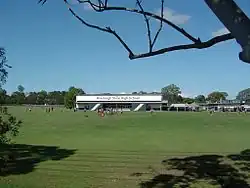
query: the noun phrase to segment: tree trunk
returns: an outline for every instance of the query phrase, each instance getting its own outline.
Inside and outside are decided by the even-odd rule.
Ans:
[[[250,63],[250,20],[247,16],[239,7],[234,1],[235,0],[204,0],[205,2],[217,17],[236,39],[236,40],[240,45],[242,49],[242,52],[240,52],[239,57],[242,61],[249,63]]]

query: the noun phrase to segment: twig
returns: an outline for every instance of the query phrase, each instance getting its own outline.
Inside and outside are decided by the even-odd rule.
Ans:
[[[137,4],[142,12],[143,14],[144,19],[146,24],[147,30],[148,40],[149,52],[152,52],[152,46],[151,31],[148,17],[143,13],[145,12],[141,4],[140,0],[135,1],[137,2]]]
[[[138,54],[134,54],[132,51],[121,37],[113,30],[109,27],[104,28],[96,25],[90,24],[85,21],[80,17],[71,9],[69,7],[69,11],[79,20],[85,25],[91,28],[92,28],[105,32],[109,33],[115,36],[123,46],[128,52],[129,53],[129,57],[132,61],[132,59],[136,59],[150,57],[162,54],[173,51],[183,50],[192,49],[201,49],[208,48],[218,43],[228,40],[234,39],[234,38],[231,34],[227,34],[215,37],[209,40],[204,42],[188,44],[184,45],[180,45],[164,48],[150,52],[146,53]]]
[[[38,3],[38,4],[41,3],[43,5],[48,1],[46,0],[39,0]]]
[[[79,4],[88,3],[92,8],[94,10],[98,12],[102,11],[101,10],[101,6],[99,6],[95,4],[88,0],[89,1],[85,1],[77,0]]]
[[[163,25],[163,20],[161,19],[160,22],[160,26],[153,40],[152,45],[152,49],[153,47],[154,46],[159,35],[162,29]],[[164,16],[164,12],[163,14],[164,10],[164,0],[161,0],[161,17],[162,19]]]
[[[43,6],[47,1],[48,0],[38,0],[38,5],[40,2]],[[69,0],[62,0],[67,4],[69,4],[68,1]]]
[[[119,35],[113,30],[109,27],[104,28],[93,24],[90,24],[85,21],[80,17],[70,8],[69,7],[69,11],[73,14],[72,15],[75,17],[85,25],[91,28],[97,29],[97,30],[109,33],[115,36],[123,46],[128,52],[129,53],[129,57],[133,57],[134,55],[134,53],[132,51]]]
[[[161,21],[160,26],[154,38],[153,42],[148,42],[151,44],[152,48],[149,52],[145,53],[138,54],[134,54],[123,39],[113,30],[109,27],[102,27],[88,23],[85,21],[79,16],[70,8],[69,9],[69,10],[73,15],[75,17],[85,25],[91,28],[97,29],[97,30],[109,33],[116,37],[129,54],[129,57],[132,61],[132,59],[136,59],[150,57],[162,54],[173,51],[192,49],[201,49],[208,48],[215,45],[215,44],[228,40],[234,39],[234,37],[230,34],[226,34],[219,36],[213,38],[204,42],[202,42],[198,37],[197,39],[188,33],[183,29],[179,27],[173,23],[164,18],[163,11],[164,5],[164,0],[162,0],[161,13],[160,17],[157,15],[143,10],[142,6],[141,5],[141,10],[134,9],[130,9],[125,7],[109,7],[107,6],[108,2],[108,0],[107,0],[103,3],[102,1],[97,5],[93,3],[89,0],[78,0],[79,3],[86,3],[90,4],[93,9],[97,12],[110,11],[114,10],[117,11],[125,11],[140,14],[144,16],[144,18],[148,16],[156,19],[157,20]],[[162,28],[163,23],[165,23],[169,25],[178,31],[193,42],[193,43],[189,44],[179,45],[169,47],[160,49],[158,50],[152,50],[154,45]],[[48,0],[40,0],[38,1],[43,3],[43,4]],[[141,3],[137,0],[139,2],[138,6]],[[67,0],[63,1],[67,2]],[[150,38],[151,40],[151,36],[150,34]]]
[[[102,1],[103,0],[98,0],[99,6],[99,7],[103,7],[104,5]]]
[[[105,0],[104,2],[104,6],[107,7],[108,1],[109,0]]]
[[[118,7],[114,6],[115,7],[107,6],[108,2],[108,0],[105,0],[104,6],[99,6],[96,4],[91,2],[91,0],[77,0],[78,2],[82,4],[87,3],[97,12],[110,11],[123,11],[130,12],[138,14],[144,14],[155,19],[163,22],[179,32],[190,40],[196,43],[199,43],[200,41],[198,37],[197,39],[190,34],[182,28],[181,28],[175,24],[168,20],[163,17],[153,13],[145,11],[143,13],[143,11],[131,8],[122,7]],[[49,0],[38,0],[40,1],[38,2],[43,4]],[[67,3],[67,0],[63,0],[66,1]]]
[[[216,44],[229,40],[234,39],[230,32],[229,34],[226,34],[219,36],[213,38],[204,42],[189,44],[184,45],[180,45],[164,48],[163,48],[159,50],[154,51],[150,53],[146,53],[135,55],[129,58],[132,60],[132,59],[136,59],[150,57],[162,54],[169,52],[181,50],[196,49],[201,49],[208,48],[215,45]]]
[[[147,16],[151,17],[155,19],[163,22],[179,32],[190,40],[194,42],[195,42],[199,43],[200,41],[198,37],[197,39],[190,34],[182,28],[181,28],[175,24],[161,16],[160,14],[160,16],[156,14],[150,12],[138,10],[136,9],[123,7],[111,6],[106,6],[104,7],[99,7],[99,9],[93,9],[98,12],[111,11],[123,11],[130,12],[143,15],[144,14]],[[99,6],[93,3],[89,0],[78,0],[79,3],[87,3],[92,5],[96,5],[94,6],[97,7]]]

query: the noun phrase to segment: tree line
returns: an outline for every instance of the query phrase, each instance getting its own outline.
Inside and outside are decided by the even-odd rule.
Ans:
[[[42,90],[38,92],[33,91],[31,92],[25,92],[25,86],[19,85],[16,91],[10,94],[7,94],[7,91],[3,89],[0,89],[0,104],[11,105],[25,105],[23,104],[32,105],[42,105],[46,104],[51,105],[64,105],[65,107],[70,109],[74,107],[75,97],[86,93],[83,89],[72,86],[66,91],[53,91],[47,92],[49,91]],[[176,84],[171,84],[162,88],[160,92],[151,92],[149,93],[144,91],[134,92],[131,94],[163,94],[163,100],[167,100],[169,104],[178,103],[186,103],[190,104],[195,102],[196,103],[204,103],[208,102],[213,103],[219,102],[222,100],[226,100],[228,96],[227,92],[219,91],[214,91],[206,96],[202,95],[199,95],[193,98],[187,97],[181,97],[181,90]],[[250,102],[250,88],[238,92],[236,99],[243,101]],[[104,93],[104,96],[110,93]]]
[[[173,84],[171,84],[167,86],[162,88],[161,90],[162,96],[163,94],[163,99],[168,101],[168,103],[186,103],[190,104],[195,102],[196,103],[216,103],[227,100],[228,94],[228,93],[224,91],[214,91],[208,94],[207,96],[203,95],[199,95],[193,98],[189,98],[183,97],[181,95],[181,89],[177,86]],[[248,88],[243,90],[238,93],[235,99],[241,101],[245,101],[246,103],[250,103],[250,88]]]
[[[23,104],[32,105],[42,105],[46,104],[51,105],[64,105],[65,107],[70,109],[74,107],[74,102],[77,95],[85,94],[84,90],[83,89],[72,86],[66,91],[53,91],[47,92],[49,91],[42,90],[38,92],[33,91],[31,92],[25,92],[25,88],[21,85],[17,86],[17,91],[14,92],[10,94],[8,94],[6,90],[0,88],[0,104],[5,105],[25,105]]]
[[[169,104],[178,103],[185,103],[189,104],[194,103],[218,103],[218,102],[226,100],[228,96],[228,93],[223,91],[213,91],[206,96],[204,95],[198,95],[195,97],[184,97],[180,94],[182,94],[181,88],[174,84],[170,84],[162,88],[160,92],[154,92],[148,93],[148,94],[162,94],[163,98],[163,100],[168,101]],[[240,91],[235,99],[241,101],[250,102],[250,88]],[[148,92],[141,91],[139,92],[134,92],[131,94],[146,94]]]

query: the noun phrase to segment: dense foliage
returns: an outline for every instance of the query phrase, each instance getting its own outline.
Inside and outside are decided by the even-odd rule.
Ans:
[[[70,109],[74,108],[75,104],[76,96],[79,95],[85,94],[85,93],[82,89],[73,87],[70,87],[68,91],[69,92],[66,92],[64,99],[64,103],[65,107]]]
[[[14,136],[17,136],[19,132],[19,128],[22,122],[16,119],[17,118],[13,116],[7,112],[7,108],[5,107],[0,107],[1,108],[0,123],[0,144],[9,143],[11,142],[11,138]]]
[[[0,91],[0,100],[1,104],[10,105],[21,105],[25,104],[30,105],[42,105],[46,104],[51,105],[64,105],[68,108],[73,108],[74,103],[76,94],[77,95],[83,94],[85,93],[82,89],[73,87],[74,86],[70,87],[68,91],[54,91],[48,92],[44,90],[42,90],[38,92],[34,91],[26,93],[25,88],[21,85],[17,86],[17,91],[14,92],[10,94],[8,94],[6,90],[2,89]]]
[[[248,89],[245,89],[239,92],[236,98],[236,99],[248,102],[250,101],[250,88],[246,88]]]
[[[0,48],[0,144],[6,143],[10,143],[12,137],[17,135],[18,133],[19,128],[21,124],[21,121],[18,121],[15,117],[8,113],[8,111],[7,107],[2,106],[6,100],[7,93],[6,91],[2,89],[2,86],[6,81],[8,74],[7,70],[6,69],[11,67],[7,64],[7,62],[6,53],[4,48]],[[0,155],[0,159],[1,161],[1,157]]]

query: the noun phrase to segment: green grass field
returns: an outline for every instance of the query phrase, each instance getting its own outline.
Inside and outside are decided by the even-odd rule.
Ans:
[[[7,149],[2,146],[1,151],[14,151],[15,159],[9,163],[7,169],[0,177],[0,187],[17,188],[85,188],[89,187],[96,188],[109,188],[132,187],[151,188],[156,187],[160,188],[171,187],[221,187],[225,188],[232,187],[249,187],[250,171],[250,115],[231,113],[217,113],[211,116],[207,113],[198,113],[172,112],[149,114],[151,113],[125,113],[121,115],[108,116],[101,118],[94,113],[89,113],[87,118],[84,112],[57,111],[50,113],[45,113],[40,107],[30,112],[25,112],[25,108],[10,108],[10,111],[24,121],[19,136],[15,138],[17,144],[12,148]]]

